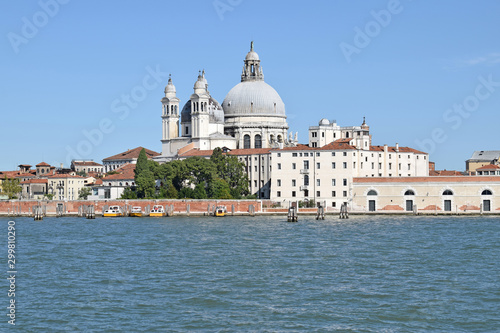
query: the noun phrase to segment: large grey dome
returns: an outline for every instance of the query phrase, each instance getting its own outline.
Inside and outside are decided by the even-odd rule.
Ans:
[[[223,101],[222,106],[226,117],[231,115],[242,116],[265,115],[271,115],[285,117],[285,106],[281,98],[274,88],[263,81],[244,81],[232,88]]]

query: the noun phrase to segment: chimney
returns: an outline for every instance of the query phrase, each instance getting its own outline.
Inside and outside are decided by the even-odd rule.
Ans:
[[[384,146],[384,153],[387,153],[388,151],[388,146],[386,143]]]
[[[399,152],[399,145],[400,144],[396,143],[395,150],[397,152]]]

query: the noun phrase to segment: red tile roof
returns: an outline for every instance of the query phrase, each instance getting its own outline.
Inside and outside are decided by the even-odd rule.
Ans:
[[[50,168],[50,165],[45,162],[42,162],[38,164],[37,163],[36,167],[45,166],[49,166]]]
[[[111,156],[107,158],[103,159],[103,161],[118,160],[128,160],[137,159],[142,149],[145,149],[146,154],[148,158],[149,158],[161,155],[160,154],[151,150],[141,147],[137,147],[137,148],[126,150],[128,151],[115,155]]]
[[[458,182],[471,183],[478,182],[482,183],[493,182],[500,182],[500,176],[428,176],[426,177],[357,177],[353,178],[353,183],[362,184],[385,183],[414,183],[418,182],[425,183],[437,183]]]
[[[48,182],[48,180],[46,179],[29,179],[31,180],[27,180],[19,183],[22,184],[45,184],[43,183],[47,184]]]
[[[453,170],[430,170],[429,172],[429,176],[463,176],[464,174],[462,172]]]
[[[50,179],[65,178],[86,178],[81,176],[76,175],[66,174],[60,174],[50,175],[46,174],[48,175],[43,175],[43,177],[46,177]]]
[[[492,164],[487,164],[489,165],[486,165],[476,169],[477,170],[493,170],[500,169],[500,166]]]
[[[407,152],[418,154],[427,154],[427,153],[408,147],[399,147],[398,151],[397,152],[396,147],[392,147],[388,146],[388,152],[395,153],[409,153]],[[373,151],[378,151],[383,152],[384,150],[384,146],[370,146],[370,150]]]
[[[98,166],[102,167],[104,165],[95,162],[93,161],[73,161],[73,164],[76,166]]]
[[[134,171],[136,166],[136,164],[135,164],[128,163],[113,171],[118,172],[118,174],[113,174],[105,176],[101,181],[105,182],[109,180],[134,180],[135,175]]]

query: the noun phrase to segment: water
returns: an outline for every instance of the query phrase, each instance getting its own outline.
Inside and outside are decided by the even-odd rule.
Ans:
[[[25,218],[16,218],[17,254],[16,329],[26,332],[330,332],[491,332],[500,330],[500,219],[492,217],[352,217],[347,221],[328,216],[324,222],[302,217],[298,223],[287,223],[285,216],[244,218],[128,218],[88,220],[75,218],[45,218],[41,223]],[[7,219],[1,219],[0,245],[5,249],[7,241]],[[0,300],[7,307],[7,282]],[[5,315],[0,330],[10,328]]]

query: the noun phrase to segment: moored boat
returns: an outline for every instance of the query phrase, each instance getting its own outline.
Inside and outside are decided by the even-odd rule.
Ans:
[[[166,213],[164,207],[161,205],[154,205],[149,214],[150,217],[162,217],[166,215]]]
[[[108,209],[104,210],[103,215],[103,217],[119,217],[123,216],[123,212],[120,206],[109,206]]]
[[[215,210],[215,216],[218,217],[223,217],[227,214],[227,210],[225,206],[217,206]]]
[[[133,217],[141,217],[142,215],[142,208],[138,206],[134,206],[134,208],[133,206],[130,212],[130,216]]]

